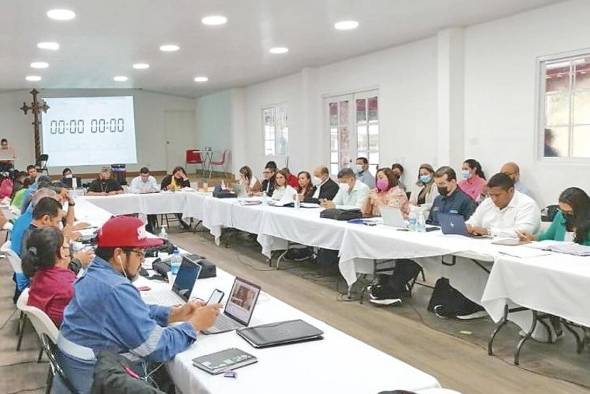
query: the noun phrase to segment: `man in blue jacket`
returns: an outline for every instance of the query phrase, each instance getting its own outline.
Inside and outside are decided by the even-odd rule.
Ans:
[[[59,333],[57,359],[78,393],[89,393],[93,382],[93,373],[97,353],[106,350],[122,354],[133,361],[166,362],[189,347],[197,338],[197,332],[211,327],[219,313],[219,305],[209,306],[199,303],[188,303],[181,307],[168,307],[145,304],[132,281],[137,277],[144,255],[144,248],[160,245],[162,241],[156,238],[148,238],[142,221],[136,218],[123,216],[113,218],[105,223],[98,233],[96,256],[84,276],[78,279],[74,285],[74,296],[64,312],[64,320]],[[53,387],[55,393],[68,392],[60,380],[56,378]],[[175,322],[184,322],[171,326]]]

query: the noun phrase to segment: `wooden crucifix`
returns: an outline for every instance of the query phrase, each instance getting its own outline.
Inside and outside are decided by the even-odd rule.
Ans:
[[[37,96],[39,92],[35,88],[30,92],[33,97],[33,102],[29,105],[23,102],[23,105],[20,109],[24,112],[25,116],[29,110],[32,112],[34,119],[32,123],[34,130],[35,156],[36,160],[38,161],[41,154],[40,140],[40,136],[39,127],[41,123],[39,115],[40,115],[41,111],[45,113],[50,107],[42,100],[38,100]]]

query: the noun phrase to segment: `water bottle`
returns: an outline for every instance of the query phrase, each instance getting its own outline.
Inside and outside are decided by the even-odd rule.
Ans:
[[[416,227],[417,221],[416,214],[415,210],[412,209],[410,212],[408,222],[408,227],[409,231],[416,231]]]
[[[419,232],[425,232],[426,230],[426,226],[424,214],[422,210],[420,210],[418,214],[418,217],[416,223],[416,231]]]
[[[76,190],[78,186],[77,183],[77,179],[78,178],[74,177],[72,179],[72,190]]]
[[[268,196],[266,192],[263,192],[262,197],[262,205],[268,205]]]
[[[164,225],[163,225],[161,226],[161,230],[158,236],[160,238],[167,241],[168,237],[166,230],[166,226]]]
[[[300,207],[300,198],[299,194],[295,194],[294,208],[297,209],[301,208]]]
[[[182,257],[179,252],[178,248],[175,248],[172,256],[170,259],[170,264],[171,268],[170,271],[172,275],[177,275],[178,272],[182,261]]]
[[[222,191],[226,190],[226,186],[224,180],[222,180],[221,185],[221,187]]]

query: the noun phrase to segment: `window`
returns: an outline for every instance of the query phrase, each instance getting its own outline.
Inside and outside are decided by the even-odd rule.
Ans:
[[[287,114],[287,108],[283,104],[262,109],[263,124],[264,132],[264,150],[266,156],[287,156],[288,137]]]
[[[539,132],[541,144],[539,148],[541,157],[550,158],[555,157],[576,159],[581,158],[590,158],[590,54],[562,58],[544,59],[540,61],[541,88],[540,103],[540,128]]]
[[[370,172],[374,175],[379,164],[379,131],[378,108],[378,96],[376,91],[371,91],[329,98],[327,102],[328,108],[328,118],[330,138],[330,172],[335,175],[341,168],[352,167],[357,157],[365,157],[369,160]]]

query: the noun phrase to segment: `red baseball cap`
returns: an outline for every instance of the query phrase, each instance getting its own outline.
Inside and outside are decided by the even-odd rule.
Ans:
[[[112,218],[105,222],[98,232],[97,241],[97,247],[102,248],[114,248],[118,247],[137,248],[145,248],[162,245],[164,240],[157,238],[148,238],[148,234],[145,228],[145,224],[138,218],[127,216],[119,216]]]

